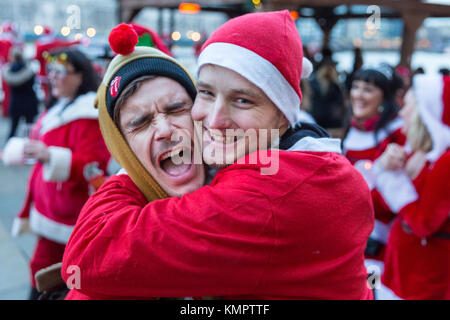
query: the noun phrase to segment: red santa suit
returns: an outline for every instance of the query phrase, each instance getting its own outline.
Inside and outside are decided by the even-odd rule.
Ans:
[[[450,77],[432,76],[415,76],[414,81],[414,91],[418,104],[419,115],[429,131],[433,144],[432,150],[427,154],[427,161],[422,169],[415,178],[411,180],[404,170],[392,171],[386,171],[377,162],[374,166],[374,178],[375,186],[391,209],[399,215],[392,226],[386,250],[385,263],[385,271],[382,277],[382,282],[390,288],[400,297],[406,299],[450,299],[450,154]]]
[[[384,151],[389,143],[396,143],[400,145],[404,145],[406,139],[405,135],[401,132],[403,122],[401,118],[396,118],[388,123],[385,128],[380,129],[376,137],[374,129],[375,124],[378,119],[378,116],[368,120],[360,126],[353,121],[343,144],[345,155],[356,168],[361,171],[369,163],[376,160]],[[371,260],[383,261],[385,249],[391,224],[395,216],[384,202],[380,196],[377,190],[372,190],[373,186],[369,183],[371,190],[373,200],[375,216],[375,226],[370,238],[376,241],[378,247],[376,253],[370,254],[366,252],[367,258]]]
[[[212,183],[180,198],[168,198],[147,203],[146,199],[128,176],[123,174],[112,177],[88,201],[82,212],[66,249],[62,269],[63,279],[68,280],[71,274],[66,271],[72,264],[80,267],[80,294],[73,292],[66,298],[111,298],[132,297],[137,298],[187,296],[220,296],[226,299],[369,299],[373,296],[366,282],[367,274],[363,263],[365,243],[373,226],[373,213],[368,187],[359,174],[342,155],[332,152],[339,149],[339,143],[331,139],[302,138],[291,150],[279,152],[279,170],[275,175],[262,176],[260,170],[267,165],[258,164],[234,164],[219,171]]]
[[[23,208],[13,223],[13,235],[17,235],[28,228],[39,236],[38,242],[32,259],[30,263],[32,276],[31,281],[35,287],[34,273],[38,270],[61,261],[65,245],[69,238],[81,209],[88,197],[89,181],[85,178],[88,167],[92,173],[92,166],[96,166],[99,170],[106,172],[105,168],[110,157],[100,132],[98,121],[98,112],[94,107],[95,93],[91,92],[77,98],[71,103],[65,99],[61,100],[40,118],[31,135],[31,139],[38,139],[49,146],[50,160],[47,164],[36,164],[33,168],[30,176],[27,194]]]

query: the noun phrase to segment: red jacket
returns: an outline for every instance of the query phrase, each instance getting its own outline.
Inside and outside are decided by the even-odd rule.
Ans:
[[[399,213],[401,219],[396,219],[392,227],[386,252],[385,261],[385,270],[382,281],[400,297],[406,299],[450,299],[450,238],[450,218],[450,151],[446,151],[435,163],[427,163],[417,177],[411,182],[404,172],[391,172],[380,169],[381,173],[379,179],[382,184],[378,188],[391,208]],[[437,235],[447,235],[447,239]]]
[[[342,155],[330,152],[315,152],[279,151],[279,171],[273,175],[260,175],[261,164],[234,164],[219,171],[212,183],[180,198],[166,198],[149,203],[126,174],[111,177],[88,201],[83,209],[66,249],[61,274],[66,282],[72,274],[66,271],[73,264],[80,268],[80,292],[91,298],[215,296],[230,299],[372,299],[372,294],[367,284],[363,252],[373,224],[373,214],[369,190],[362,177]],[[75,293],[68,297],[77,298]]]
[[[368,159],[371,162],[375,161],[385,150],[388,144],[392,143],[396,143],[400,145],[404,145],[406,141],[406,137],[402,132],[402,128],[403,122],[401,118],[396,118],[389,123],[386,128],[379,131],[378,138],[379,143],[376,143],[374,131],[363,131],[355,127],[351,127],[343,144],[346,156],[352,164],[353,164],[362,172],[365,168],[360,169],[362,165],[363,167]],[[373,200],[375,219],[375,224],[371,237],[384,245],[380,247],[379,253],[375,256],[366,255],[369,258],[380,260],[384,259],[385,245],[387,241],[390,228],[395,215],[385,203],[377,190],[371,188],[371,192]]]
[[[50,161],[44,165],[37,163],[33,168],[30,176],[27,194],[23,207],[13,225],[13,234],[18,234],[21,225],[29,223],[32,231],[50,240],[63,244],[67,242],[77,219],[78,215],[89,196],[89,185],[90,179],[86,175],[87,168],[96,167],[98,172],[106,172],[106,166],[110,157],[99,128],[98,118],[98,112],[94,107],[95,93],[91,92],[79,97],[61,112],[57,112],[64,104],[56,105],[40,117],[32,132],[31,138],[40,140],[49,147]]]

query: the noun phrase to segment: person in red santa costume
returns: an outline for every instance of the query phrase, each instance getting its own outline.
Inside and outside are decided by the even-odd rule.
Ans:
[[[66,282],[72,278],[71,266],[79,267],[79,286],[70,298],[94,298],[215,296],[227,299],[372,299],[372,292],[367,283],[367,274],[364,264],[364,249],[373,224],[373,213],[369,189],[361,176],[340,153],[340,140],[330,138],[324,130],[314,125],[298,123],[301,97],[300,82],[303,58],[301,40],[295,25],[288,11],[249,14],[232,19],[216,30],[205,44],[199,57],[198,93],[191,114],[196,123],[198,138],[202,140],[203,161],[221,168],[210,184],[185,195],[148,202],[131,180],[124,176],[108,180],[85,205],[65,251],[61,273]],[[164,168],[173,167],[166,159],[140,149],[151,142],[136,144],[126,127],[138,122],[143,133],[155,130],[150,121],[138,120],[159,117],[150,111],[135,121],[123,120],[122,133],[140,160]],[[100,121],[110,122],[114,107],[110,96],[116,77],[123,75],[119,70],[105,78],[98,92]],[[259,144],[253,144],[244,136],[238,135],[239,130],[255,132]],[[110,141],[105,125],[105,141]]]
[[[52,93],[58,101],[39,118],[30,135],[30,139],[23,146],[23,158],[32,159],[37,161],[31,172],[24,206],[13,224],[12,231],[14,236],[30,230],[39,236],[30,263],[32,291],[30,298],[37,297],[34,275],[40,269],[61,261],[65,247],[81,209],[87,199],[91,177],[86,178],[87,171],[106,172],[105,168],[110,157],[100,131],[98,120],[98,112],[94,107],[95,91],[98,84],[89,60],[80,52],[74,49],[61,51],[54,54],[55,59],[49,66],[49,76],[52,87]],[[6,147],[4,157],[9,158]]]
[[[352,81],[350,96],[352,115],[343,142],[344,154],[356,168],[364,174],[365,166],[370,166],[383,152],[389,143],[396,143],[402,146],[405,142],[406,138],[402,131],[403,120],[398,116],[399,107],[396,102],[396,92],[402,85],[402,81],[393,68],[384,63],[375,68],[364,68],[356,72]],[[378,278],[383,271],[384,254],[390,228],[395,215],[383,201],[377,190],[373,189],[370,183],[375,215],[375,226],[367,244],[366,253],[366,265],[370,273],[375,271]],[[386,299],[394,297],[390,291],[381,285],[380,289],[375,291],[377,299]]]
[[[35,43],[35,59],[40,63],[40,69],[37,78],[41,86],[44,93],[44,100],[48,100],[50,97],[50,85],[47,72],[48,71],[46,67],[49,55],[51,51],[61,50],[80,43],[81,42],[77,40],[71,41],[64,38],[58,38],[50,27],[44,25],[42,35]]]
[[[1,27],[0,38],[0,70],[3,69],[3,65],[7,64],[7,63],[12,61],[12,48],[16,47],[21,50],[23,48],[23,44],[19,37],[18,33],[13,23],[9,22],[4,22]],[[10,87],[3,77],[2,78],[1,88],[3,92],[2,110],[2,114],[5,118],[9,115],[10,99]]]
[[[382,282],[391,289],[395,294],[404,299],[450,299],[450,123],[450,78],[437,75],[418,75],[413,78],[413,87],[405,95],[405,104],[400,113],[404,121],[403,129],[407,136],[407,148],[392,143],[373,166],[372,175],[367,174],[393,212],[398,213],[398,217],[394,222],[390,233],[385,256],[385,271],[382,277]]]

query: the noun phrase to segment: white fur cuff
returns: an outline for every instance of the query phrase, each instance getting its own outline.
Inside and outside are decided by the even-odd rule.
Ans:
[[[29,221],[29,219],[28,218],[22,219],[24,218],[15,218],[12,225],[11,231],[11,235],[14,237],[20,236],[22,234],[27,232],[31,232]]]
[[[390,208],[393,212],[398,213],[402,208],[418,199],[418,195],[414,186],[411,180],[407,175],[404,170],[389,171],[384,169],[378,161],[375,161],[374,167],[376,179],[376,186],[379,191]]]
[[[44,164],[43,177],[44,181],[55,181],[62,182],[67,181],[70,176],[71,165],[72,157],[72,153],[70,149],[61,147],[56,147],[52,146],[48,148],[50,153],[50,159],[48,163]]]

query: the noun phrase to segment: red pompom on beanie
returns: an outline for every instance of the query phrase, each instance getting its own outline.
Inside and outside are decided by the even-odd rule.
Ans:
[[[138,36],[135,30],[132,25],[122,23],[112,29],[109,35],[108,40],[110,44],[112,50],[118,54],[125,55],[129,54],[133,52],[135,47],[138,42]]]

